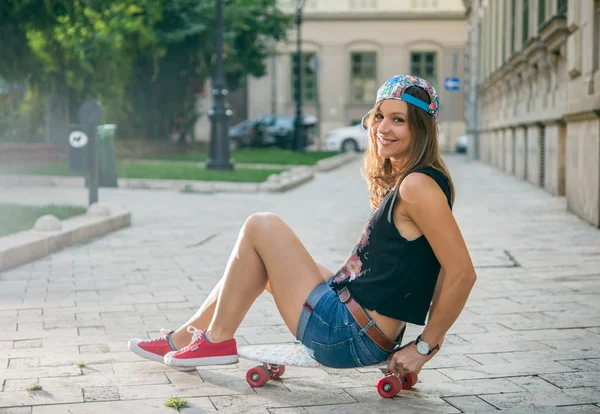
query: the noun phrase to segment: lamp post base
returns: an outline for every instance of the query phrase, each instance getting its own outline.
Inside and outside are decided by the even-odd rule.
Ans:
[[[208,161],[207,159],[206,165],[207,169],[220,170],[230,170],[230,171],[234,169],[234,165],[230,161],[214,160],[209,159]]]

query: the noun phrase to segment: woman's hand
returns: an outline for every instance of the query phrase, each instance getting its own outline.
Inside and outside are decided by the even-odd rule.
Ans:
[[[393,354],[388,365],[388,371],[394,374],[402,375],[408,372],[418,375],[424,364],[430,360],[437,351],[429,355],[423,355],[418,352],[414,343],[414,341],[411,341]]]

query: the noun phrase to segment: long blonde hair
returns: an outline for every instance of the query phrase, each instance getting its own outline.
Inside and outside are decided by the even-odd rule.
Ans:
[[[399,167],[394,166],[389,158],[382,158],[377,151],[376,137],[373,133],[371,126],[379,109],[381,102],[373,108],[367,119],[369,142],[365,154],[362,171],[362,175],[367,181],[370,194],[370,202],[373,209],[379,206],[387,190],[396,187],[406,173],[415,169],[430,166],[439,170],[448,178],[451,195],[451,204],[453,204],[455,195],[453,182],[446,166],[439,152],[438,141],[438,126],[436,120],[424,111],[411,104],[407,104],[408,110],[408,124],[413,138],[409,149],[409,153],[405,163]],[[411,86],[405,92],[430,104],[430,99],[428,93],[419,87]]]

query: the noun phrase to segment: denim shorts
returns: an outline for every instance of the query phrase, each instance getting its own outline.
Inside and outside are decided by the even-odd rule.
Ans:
[[[372,319],[362,330],[346,306],[341,302],[336,291],[331,285],[332,277],[327,281],[320,284],[312,291],[305,303],[302,311],[297,329],[296,337],[307,349],[312,358],[322,365],[333,368],[352,368],[376,364],[386,359],[392,353],[383,350],[364,333],[371,326],[376,324]]]

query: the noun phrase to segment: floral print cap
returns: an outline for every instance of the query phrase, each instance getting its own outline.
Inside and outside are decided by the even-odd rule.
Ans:
[[[439,114],[439,98],[436,90],[431,84],[422,78],[410,75],[397,75],[386,81],[378,90],[375,105],[381,101],[387,99],[393,99],[402,100],[407,102],[422,109],[431,115],[436,121]],[[428,93],[431,101],[429,104],[424,101],[413,96],[403,93],[411,86],[416,86],[421,88]],[[366,119],[370,112],[363,117],[363,126],[366,130]]]

